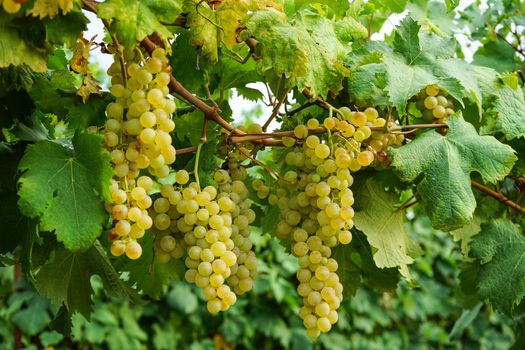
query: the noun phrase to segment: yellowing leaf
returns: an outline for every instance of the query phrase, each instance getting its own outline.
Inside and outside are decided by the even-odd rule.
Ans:
[[[69,63],[72,70],[77,73],[86,74],[88,71],[88,62],[89,54],[93,41],[88,41],[84,38],[80,38],[77,42],[75,46],[73,56],[70,60]]]
[[[134,48],[137,42],[154,33],[158,34],[169,50],[170,46],[168,40],[174,36],[164,24],[169,24],[174,22],[180,14],[182,10],[182,0],[107,0],[102,3],[98,3],[97,7],[100,18],[111,20],[111,30],[116,34],[122,44],[128,51]]]
[[[254,13],[246,23],[247,30],[243,33],[243,37],[254,37],[258,43],[255,54],[261,58],[257,62],[258,71],[262,74],[272,73],[278,77],[284,76],[291,87],[297,87],[300,91],[308,87],[314,96],[327,96],[328,92],[338,93],[342,88],[343,78],[349,75],[349,71],[343,64],[342,60],[349,48],[340,42],[335,32],[334,25],[332,21],[310,12],[300,12],[291,23],[284,14],[270,8]]]
[[[30,15],[42,19],[46,17],[52,18],[59,14],[60,10],[64,14],[66,14],[72,10],[75,0],[36,0],[33,7],[26,11],[26,15]]]
[[[98,82],[92,75],[88,74],[85,74],[82,83],[76,94],[81,97],[83,101],[85,104],[91,94],[95,94],[102,95],[101,89],[99,85],[98,86]]]

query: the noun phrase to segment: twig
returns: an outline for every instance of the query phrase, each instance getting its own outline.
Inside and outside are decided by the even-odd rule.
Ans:
[[[101,19],[103,24],[110,36],[115,46],[118,59],[121,66],[122,73],[124,85],[125,87],[127,84],[127,77],[126,68],[124,60],[123,53],[121,49],[121,45],[116,37],[111,31],[109,22],[105,19]],[[91,0],[83,0],[83,7],[91,12],[95,13],[97,12],[96,7],[96,2]]]
[[[198,146],[191,146],[186,148],[178,149],[176,150],[176,154],[178,155],[190,153],[196,152],[198,148]]]
[[[276,116],[277,115],[280,108],[284,101],[285,101],[288,94],[288,90],[285,90],[285,91],[282,97],[275,105],[271,115],[270,116],[267,120],[262,127],[263,131],[266,131],[268,127],[272,121]]]
[[[523,57],[525,57],[525,52],[521,49],[515,46],[507,40],[504,36],[499,33],[496,33],[497,37],[504,41],[507,44],[514,49],[514,51],[518,53]]]
[[[298,113],[303,110],[316,104],[315,102],[309,101],[308,102],[288,112],[284,113],[280,113],[280,115],[284,115],[291,116]]]
[[[235,146],[239,151],[241,153],[247,158],[251,160],[253,162],[262,167],[276,177],[277,178],[286,181],[285,179],[275,172],[275,171],[264,164],[244,151],[238,144],[234,144]]]
[[[486,194],[487,194],[494,198],[503,204],[508,206],[513,209],[525,214],[525,209],[502,194],[486,187],[475,181],[471,180],[471,185],[475,188]]]

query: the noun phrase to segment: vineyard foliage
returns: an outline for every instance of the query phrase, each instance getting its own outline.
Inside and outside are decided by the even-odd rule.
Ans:
[[[500,0],[482,6],[476,2],[459,11],[457,1],[296,1],[105,0],[26,1],[2,0],[0,12],[0,199],[0,253],[2,289],[0,335],[17,343],[65,346],[88,344],[103,348],[225,348],[320,347],[333,348],[460,347],[461,342],[473,348],[520,347],[525,337],[522,323],[525,291],[525,217],[525,101],[523,93],[523,3]],[[268,116],[253,110],[247,119],[239,114],[233,96],[267,106]],[[88,12],[105,27],[105,37],[85,37]],[[399,24],[383,38],[378,33],[392,14],[401,14]],[[93,63],[94,50],[113,60],[106,73]],[[475,49],[459,45],[458,36],[476,44]],[[417,335],[409,330],[420,325]]]

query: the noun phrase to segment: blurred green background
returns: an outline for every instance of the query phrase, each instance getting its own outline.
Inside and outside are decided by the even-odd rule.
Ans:
[[[92,280],[97,290],[91,322],[76,314],[72,321],[72,336],[68,339],[52,329],[60,326],[61,319],[54,317],[59,310],[37,294],[27,282],[20,280],[12,285],[14,273],[13,268],[0,268],[0,350],[11,349],[16,337],[25,349],[160,349],[189,349],[193,350],[216,349],[328,349],[332,350],[355,349],[371,350],[396,349],[509,349],[515,341],[515,322],[484,305],[472,303],[453,290],[459,290],[457,263],[462,260],[458,246],[449,234],[433,230],[428,221],[418,217],[407,225],[412,238],[422,246],[424,253],[411,268],[412,286],[403,281],[393,294],[381,293],[362,287],[353,298],[346,300],[340,310],[340,318],[334,329],[314,343],[308,339],[297,313],[300,303],[295,290],[296,259],[286,253],[283,247],[275,239],[254,233],[254,239],[260,259],[259,275],[253,291],[243,297],[227,312],[214,317],[206,312],[204,300],[198,289],[182,281],[173,281],[164,297],[142,306],[130,304],[126,301],[110,299],[104,296],[99,281]]]

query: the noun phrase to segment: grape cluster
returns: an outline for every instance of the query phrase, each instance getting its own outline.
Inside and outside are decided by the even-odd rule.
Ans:
[[[153,223],[154,227],[159,234],[155,246],[155,255],[157,260],[162,263],[168,262],[171,258],[181,258],[186,251],[185,264],[187,268],[185,279],[202,289],[207,302],[207,309],[211,314],[228,309],[236,300],[236,295],[241,295],[252,289],[253,283],[256,273],[257,260],[252,249],[252,243],[249,238],[250,231],[249,226],[255,219],[255,212],[250,208],[251,204],[246,186],[239,180],[233,180],[228,171],[221,169],[214,173],[214,179],[219,186],[207,186],[201,191],[197,183],[193,182],[184,187],[177,186],[186,184],[190,178],[186,171],[179,171],[176,175],[176,185],[164,185],[161,189],[161,197],[156,199],[152,209]]]
[[[418,95],[416,105],[419,110],[422,111],[422,119],[429,121],[436,119],[441,121],[445,118],[455,113],[454,108],[454,104],[452,100],[447,98],[448,95],[445,91],[434,85],[429,85]]]
[[[110,152],[115,175],[110,188],[112,202],[106,205],[107,210],[111,213],[114,219],[114,226],[109,237],[112,241],[111,251],[113,255],[119,256],[125,253],[131,259],[138,259],[143,251],[137,241],[154,223],[147,211],[153,204],[148,192],[153,186],[153,178],[166,178],[170,172],[170,165],[175,161],[176,151],[172,144],[170,132],[176,128],[171,116],[175,109],[175,103],[169,96],[168,84],[170,80],[168,60],[163,49],[158,47],[142,65],[131,60],[125,66],[127,81],[118,59],[107,71],[112,77],[111,94],[117,99],[106,107],[107,120],[102,131],[105,146]],[[141,170],[146,171],[149,175],[140,176]]]
[[[7,0],[0,0],[0,2],[4,11],[10,14],[16,14],[20,9],[22,5],[25,1]]]
[[[292,252],[298,259],[300,269],[297,274],[298,283],[297,292],[303,299],[303,305],[299,312],[309,337],[316,338],[322,332],[328,332],[338,319],[337,310],[342,300],[343,287],[336,272],[338,267],[337,261],[331,257],[333,249],[339,244],[350,244],[352,237],[354,196],[350,188],[353,182],[352,173],[382,160],[378,154],[385,151],[387,146],[402,143],[403,137],[399,135],[387,135],[382,132],[372,132],[371,126],[385,126],[386,120],[379,117],[378,111],[372,107],[360,112],[344,107],[339,110],[339,118],[325,118],[322,125],[330,132],[321,137],[314,134],[320,126],[318,119],[311,119],[304,125],[298,125],[293,131],[294,137],[283,138],[283,144],[291,148],[284,158],[288,167],[279,183],[280,188],[268,197],[280,207],[281,218],[277,226],[276,235],[283,239],[292,237]],[[257,189],[258,197],[266,197],[267,193],[266,186],[259,180],[254,180],[251,185]]]

